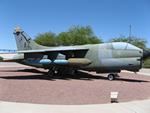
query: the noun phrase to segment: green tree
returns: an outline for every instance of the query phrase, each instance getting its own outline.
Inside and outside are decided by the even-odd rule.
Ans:
[[[113,42],[127,42],[132,44],[140,48],[145,49],[146,49],[146,40],[145,40],[141,38],[136,38],[138,37],[133,36],[129,38],[129,37],[122,36],[120,37],[111,39],[110,41]]]
[[[47,32],[42,34],[37,35],[35,39],[35,41],[39,44],[47,46],[54,46],[63,45],[67,46],[72,45],[78,45],[89,44],[93,44],[102,43],[102,40],[96,36],[95,36],[93,31],[91,27],[89,26],[84,27],[80,26],[74,26],[72,27],[68,30],[69,31],[58,33],[60,34],[56,35],[55,34],[51,32]]]
[[[46,46],[54,46],[59,45],[57,43],[57,39],[55,34],[51,32],[44,32],[46,33],[41,33],[37,35],[34,41],[36,41],[38,44]]]
[[[63,46],[73,45],[72,37],[71,37],[69,33],[65,32],[61,32],[57,37],[57,42],[58,40],[59,45],[65,45]]]
[[[63,32],[58,35],[58,39],[61,43],[61,45],[78,45],[89,44],[93,44],[102,43],[102,40],[96,36],[95,36],[93,31],[91,27],[89,26],[84,27],[80,26],[74,26],[70,28],[67,32]]]
[[[148,58],[145,60],[144,61],[143,67],[146,68],[150,68],[150,58]],[[146,48],[148,49],[146,50],[150,52],[150,48]]]

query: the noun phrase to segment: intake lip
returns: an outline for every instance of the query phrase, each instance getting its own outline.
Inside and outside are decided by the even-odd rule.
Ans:
[[[143,59],[146,59],[150,57],[150,52],[147,50],[143,50]]]

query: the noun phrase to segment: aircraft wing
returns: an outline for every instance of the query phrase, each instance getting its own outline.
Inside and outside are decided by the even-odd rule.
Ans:
[[[79,48],[63,47],[55,47],[57,48],[44,49],[36,50],[32,50],[18,51],[18,53],[24,54],[24,58],[26,59],[30,58],[35,59],[37,58],[38,59],[40,58],[42,60],[38,61],[44,64],[51,61],[55,61],[52,63],[56,65],[62,65],[63,63],[63,66],[71,65],[74,66],[79,66],[88,65],[92,62],[88,59],[84,58],[88,50],[89,49],[83,48]],[[57,59],[60,54],[65,55],[65,59],[61,60]],[[46,60],[44,59],[43,58],[44,55],[47,55],[47,59]]]
[[[55,48],[45,49],[33,50],[29,50],[19,51],[17,52],[25,55],[25,58],[29,58],[30,56],[34,57],[32,56],[36,57],[37,55],[35,54],[41,54],[41,56],[44,55],[48,55],[48,58],[51,59],[56,59],[56,58],[59,53],[65,55],[67,59],[74,57],[75,58],[84,58],[84,55],[85,57],[87,50],[88,52],[88,49],[79,47],[53,47]]]
[[[68,48],[62,47],[57,47],[59,48],[45,49],[32,50],[28,50],[18,51],[18,53],[45,53],[56,52],[61,53],[59,52],[64,52],[77,51],[88,51],[88,49],[84,48],[70,48],[66,47]]]

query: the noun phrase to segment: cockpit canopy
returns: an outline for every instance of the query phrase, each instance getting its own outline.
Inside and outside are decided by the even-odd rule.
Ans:
[[[112,43],[113,49],[117,49],[124,50],[126,49],[131,50],[139,50],[141,49],[131,44],[124,42],[114,42]]]

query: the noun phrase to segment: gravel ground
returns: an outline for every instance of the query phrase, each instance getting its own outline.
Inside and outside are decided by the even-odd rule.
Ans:
[[[3,101],[22,102],[29,103],[52,104],[68,104],[66,105],[75,104],[92,104],[109,103],[110,101],[110,92],[113,91],[118,91],[119,93],[119,102],[122,102],[136,100],[140,100],[150,98],[150,78],[149,76],[139,75],[131,73],[120,73],[120,78],[117,79],[113,81],[108,81],[105,74],[85,73],[79,73],[78,75],[74,76],[65,75],[64,77],[56,77],[53,79],[49,79],[46,75],[45,71],[40,69],[37,70],[36,68],[26,67],[13,63],[7,63],[9,64],[4,63],[0,63],[0,100]]]

